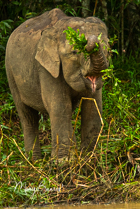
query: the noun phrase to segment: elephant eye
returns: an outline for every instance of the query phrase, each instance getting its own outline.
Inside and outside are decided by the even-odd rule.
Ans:
[[[77,50],[73,50],[72,52],[75,56],[77,54]]]

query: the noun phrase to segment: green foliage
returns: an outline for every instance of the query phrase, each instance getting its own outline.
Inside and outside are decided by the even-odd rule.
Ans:
[[[64,5],[59,5],[56,7],[64,11],[66,13],[64,14],[75,16],[79,16],[80,8],[77,13],[74,8],[70,5],[66,3],[62,4]]]
[[[0,102],[1,100],[0,107],[0,123],[2,126],[2,128],[6,128],[7,127],[3,125],[4,121],[3,120],[3,115],[8,114],[10,113],[15,106],[14,107],[13,100],[11,94],[7,93],[5,93],[7,90],[7,80],[5,70],[5,54],[6,46],[10,33],[11,33],[13,21],[9,19],[10,20],[5,20],[0,22],[0,94]],[[2,102],[2,106],[1,104]]]
[[[63,31],[63,33],[66,33],[66,38],[69,42],[70,45],[73,45],[73,49],[75,50],[79,50],[77,51],[78,55],[79,53],[83,53],[85,58],[86,59],[88,58],[86,57],[93,53],[99,50],[99,46],[96,42],[95,45],[96,43],[96,47],[90,52],[87,51],[86,48],[87,41],[85,37],[85,34],[81,34],[80,36],[80,32],[78,28],[77,31],[77,32],[70,27],[68,27],[68,29]]]
[[[139,152],[140,142],[139,143],[140,135],[140,106],[139,108],[140,91],[139,80],[140,76],[139,72],[136,73],[139,65],[140,64],[133,60],[133,55],[124,61],[123,63],[121,57],[117,56],[110,60],[110,64],[109,69],[103,70],[104,74],[103,79],[104,79],[103,94],[103,99],[104,103],[103,108],[103,116],[105,125],[104,130],[104,134],[107,133],[108,137],[107,141],[103,140],[102,142],[98,144],[104,154],[102,156],[101,164],[103,168],[108,168],[108,172],[112,172],[115,173],[112,176],[112,180],[114,183],[124,181],[126,176],[129,178],[125,181],[133,181],[135,179],[137,171],[137,166],[130,168],[132,169],[128,176],[127,170],[128,172],[128,163],[132,163],[131,159],[127,161],[127,157],[133,148],[135,155],[139,156]],[[114,168],[112,166],[115,162],[119,162],[120,167],[117,172],[113,172]],[[111,43],[113,44],[115,40],[111,39]],[[116,50],[109,50],[112,52],[116,52]],[[134,76],[135,73],[138,76]],[[129,80],[131,77],[131,83]],[[133,71],[135,72],[133,75]]]
[[[10,20],[5,20],[0,22],[0,92],[2,91],[6,91],[7,89],[7,82],[5,70],[5,57],[6,45],[10,34],[13,26],[11,25],[13,25],[13,21],[9,19]]]
[[[32,13],[32,16],[40,13],[46,10],[52,10],[50,9],[54,8],[54,3],[50,1],[48,3],[48,0],[17,0],[13,1],[14,0],[8,2],[4,0],[1,6],[2,11],[6,10],[6,12],[4,12],[1,14],[0,15],[0,19],[6,19],[6,15],[7,17],[8,15],[9,19],[14,19],[12,20],[18,21],[18,18],[21,17],[25,19],[26,19],[26,15],[29,13]]]
[[[140,4],[140,0],[133,0],[133,1],[137,6],[138,5]],[[128,0],[128,3],[131,3],[132,2],[132,0]]]
[[[83,7],[78,5],[81,4],[82,0],[77,0],[76,2],[73,0],[73,3],[72,1],[70,5],[68,2],[68,0],[65,0],[62,2],[63,1],[59,2],[59,3],[56,7],[64,11],[64,13],[68,15],[69,16],[80,17],[81,15],[81,11]]]
[[[12,20],[3,20],[5,21],[1,21],[0,24],[0,52],[1,54],[0,53],[1,57],[4,50],[5,53],[5,49],[7,41],[9,37],[9,35],[11,31],[12,28],[11,25],[13,22]]]

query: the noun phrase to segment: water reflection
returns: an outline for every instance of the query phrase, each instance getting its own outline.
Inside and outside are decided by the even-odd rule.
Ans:
[[[108,204],[102,205],[78,205],[80,206],[74,205],[66,205],[56,206],[42,207],[38,207],[32,208],[34,207],[30,208],[30,207],[27,209],[140,209],[140,203],[126,203],[124,204],[110,204],[106,205]]]

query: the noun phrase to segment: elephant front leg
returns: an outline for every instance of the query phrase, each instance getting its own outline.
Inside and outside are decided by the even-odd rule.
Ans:
[[[52,154],[51,152],[52,157],[57,157],[58,159],[67,158],[71,157],[72,151],[72,149],[76,144],[75,136],[71,136],[73,135],[73,130],[71,122],[72,111],[71,104],[58,103],[58,100],[57,103],[53,105],[50,115],[51,125],[52,144]]]
[[[81,119],[81,148],[88,151],[92,151],[93,150],[98,136],[101,128],[101,120],[96,107],[94,101],[88,100],[83,100],[82,102]],[[100,90],[97,90],[94,96],[95,101],[96,100],[100,113],[102,112],[102,89],[98,89]],[[91,97],[90,95],[89,97]]]

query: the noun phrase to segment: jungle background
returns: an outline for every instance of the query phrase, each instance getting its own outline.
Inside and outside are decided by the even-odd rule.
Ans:
[[[140,107],[139,103],[140,99],[140,0],[0,0],[0,206],[38,205],[43,205],[51,203],[74,202],[87,203],[90,201],[94,203],[100,202],[105,203],[115,201],[125,201],[140,200],[140,167],[139,163],[140,159]],[[101,135],[98,140],[95,149],[92,153],[86,153],[83,157],[79,148],[74,161],[60,165],[56,158],[53,162],[50,157],[51,149],[51,131],[49,118],[40,114],[40,138],[43,160],[37,162],[33,162],[32,155],[27,158],[25,154],[22,129],[21,130],[20,121],[9,89],[5,71],[5,56],[6,44],[9,37],[13,30],[26,20],[30,18],[41,14],[54,8],[60,8],[69,16],[79,16],[81,17],[94,16],[98,17],[104,21],[108,28],[108,34],[110,41],[110,47],[109,51],[111,57],[110,66],[103,78],[104,82],[103,91],[103,121],[101,129]],[[77,108],[72,118],[72,123],[75,129],[78,145],[80,144],[80,115]]]

